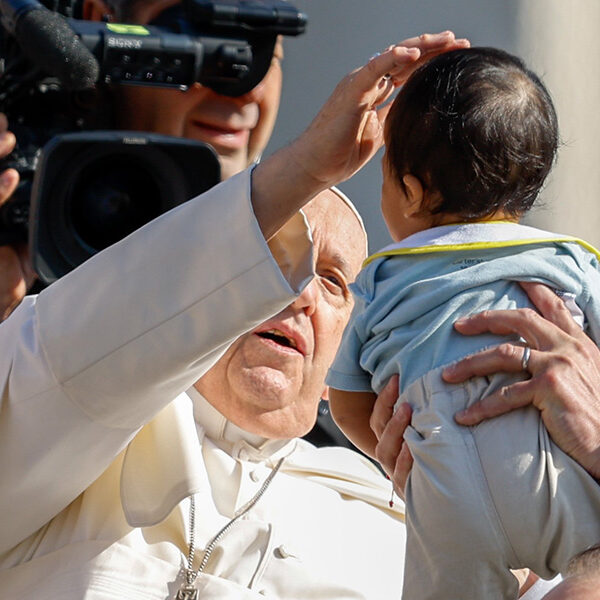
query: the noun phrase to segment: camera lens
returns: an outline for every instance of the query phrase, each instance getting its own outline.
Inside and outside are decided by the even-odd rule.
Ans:
[[[82,168],[72,187],[70,208],[69,212],[73,232],[83,246],[89,251],[96,252],[113,244],[156,217],[164,211],[161,201],[161,189],[155,175],[143,163],[138,163],[129,155],[114,154],[109,157],[104,157]]]
[[[51,283],[111,245],[173,208],[200,194],[220,181],[220,167],[218,157],[211,147],[201,142],[135,131],[93,131],[70,133],[56,136],[42,148],[32,187],[29,231],[34,267],[43,283]]]

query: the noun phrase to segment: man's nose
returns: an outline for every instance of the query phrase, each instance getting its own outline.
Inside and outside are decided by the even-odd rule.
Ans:
[[[313,315],[316,309],[318,300],[318,284],[314,278],[304,289],[298,297],[294,301],[291,306],[297,310],[300,310],[306,313],[309,317]]]
[[[212,92],[223,98],[237,102],[241,106],[252,103],[258,103],[264,98],[265,90],[265,78],[255,86],[255,87],[240,96],[223,96],[217,92]],[[207,88],[195,81],[188,90],[188,93],[200,93],[198,92],[206,93]]]
[[[241,104],[257,103],[263,100],[265,89],[265,77],[256,86],[244,94],[243,94],[234,98]]]

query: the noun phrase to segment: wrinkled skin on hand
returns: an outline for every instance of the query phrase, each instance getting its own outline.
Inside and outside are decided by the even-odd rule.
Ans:
[[[553,441],[598,480],[600,476],[600,350],[575,322],[562,300],[542,284],[521,283],[539,312],[529,309],[502,311],[488,311],[457,321],[454,327],[464,335],[476,335],[487,331],[501,335],[519,335],[531,349],[527,370],[532,378],[502,388],[456,416],[457,422],[466,425],[474,425],[484,420],[530,404],[536,407]],[[463,359],[444,372],[444,380],[455,384],[474,376],[487,375],[502,371],[515,373],[522,372],[523,346],[507,343]]]

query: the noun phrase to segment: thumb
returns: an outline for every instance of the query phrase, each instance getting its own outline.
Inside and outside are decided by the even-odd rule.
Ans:
[[[4,204],[13,194],[19,182],[19,174],[14,168],[9,168],[0,174],[0,205]]]
[[[360,160],[361,166],[369,160],[379,149],[383,144],[383,125],[379,119],[378,113],[375,109],[368,111],[365,117],[365,121],[360,136]]]

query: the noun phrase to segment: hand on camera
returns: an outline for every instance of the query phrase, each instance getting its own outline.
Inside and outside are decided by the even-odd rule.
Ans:
[[[28,250],[26,244],[19,244],[14,246],[6,245],[0,246],[0,320],[5,320],[20,302],[35,279],[35,275],[29,261]],[[14,192],[19,182],[19,173],[13,168],[0,172],[0,206],[7,202]],[[13,150],[16,140],[14,134],[8,130],[8,123],[5,115],[0,112],[0,158],[4,158]]]

